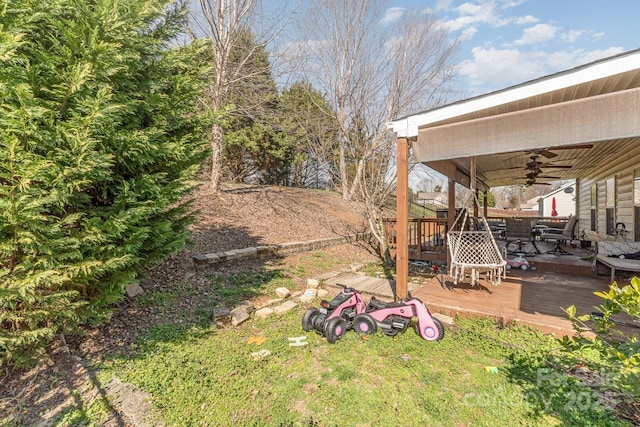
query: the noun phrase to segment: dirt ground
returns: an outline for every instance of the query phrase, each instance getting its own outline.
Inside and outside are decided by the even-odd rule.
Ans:
[[[192,227],[191,245],[148,271],[144,284],[147,292],[161,291],[175,282],[185,283],[195,295],[209,286],[207,277],[195,269],[192,259],[194,255],[262,245],[302,241],[346,235],[366,231],[366,226],[360,215],[336,193],[314,190],[262,186],[226,185],[218,195],[203,185],[192,192],[197,217]],[[92,364],[111,354],[128,349],[141,331],[158,322],[180,321],[180,312],[195,303],[187,299],[176,304],[174,313],[159,313],[151,307],[139,308],[130,300],[125,299],[116,307],[109,322],[100,327],[84,329],[84,336],[62,337],[52,344],[44,361],[34,368],[22,371],[6,368],[0,369],[0,420],[16,426],[41,426],[56,425],[54,420],[70,408],[79,408],[104,395],[104,389],[98,386]],[[376,256],[369,247],[361,245],[342,245],[326,249],[341,260],[336,269],[348,267],[351,263],[375,260]],[[115,410],[105,426],[129,426],[135,423]],[[217,267],[217,271],[226,272],[253,267],[249,261],[242,264],[230,263]],[[281,265],[301,263],[302,255],[293,255],[277,261]],[[313,266],[308,265],[304,270],[313,272]],[[305,278],[298,278],[301,287]]]

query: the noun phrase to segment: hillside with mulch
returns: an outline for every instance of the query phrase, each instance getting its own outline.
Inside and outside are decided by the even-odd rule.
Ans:
[[[29,370],[23,371],[5,368],[0,371],[0,423],[4,420],[15,426],[55,425],[55,420],[72,408],[88,404],[104,395],[104,388],[99,385],[91,365],[117,353],[135,352],[135,341],[141,332],[152,326],[170,322],[179,324],[187,323],[203,310],[203,301],[211,297],[211,274],[232,274],[236,271],[270,268],[286,270],[292,265],[306,274],[315,274],[320,267],[314,262],[309,262],[309,255],[297,254],[274,260],[256,260],[239,263],[233,262],[216,266],[214,271],[196,271],[192,257],[197,254],[213,253],[262,245],[305,241],[353,234],[366,231],[366,225],[361,216],[336,192],[278,187],[226,184],[220,193],[213,193],[205,183],[193,190],[189,196],[193,201],[195,221],[191,227],[191,244],[147,272],[143,284],[146,298],[152,299],[152,295],[167,295],[175,292],[176,286],[187,290],[185,298],[177,300],[170,306],[157,307],[153,304],[138,304],[132,299],[125,299],[116,307],[109,322],[98,328],[85,328],[83,336],[61,337],[52,344],[45,362]],[[361,244],[355,245],[341,245],[325,249],[334,261],[330,268],[339,269],[348,267],[351,263],[375,261],[377,257],[372,247]],[[106,426],[128,426],[134,424],[117,413],[112,413]],[[302,275],[293,279],[303,289],[306,278]]]

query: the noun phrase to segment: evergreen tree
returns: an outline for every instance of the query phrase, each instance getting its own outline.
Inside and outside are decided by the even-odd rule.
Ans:
[[[325,187],[324,183],[330,181],[331,172],[337,164],[338,160],[337,145],[337,123],[335,119],[335,114],[327,99],[308,82],[297,82],[284,91],[280,99],[281,130],[291,139],[294,150],[291,168],[291,185],[298,187]]]
[[[202,130],[212,125],[198,113],[196,102],[203,86],[202,46],[196,43],[180,48],[170,46],[183,23],[185,9],[167,0],[132,0],[117,2],[110,0],[6,0],[0,10],[0,258],[0,365],[50,341],[56,332],[71,325],[104,315],[105,307],[123,297],[123,289],[145,267],[151,265],[181,247],[186,237],[187,206],[180,201],[200,162],[209,154]]]
[[[241,30],[236,45],[231,53],[230,62],[244,61],[242,68],[238,65],[231,68],[243,69],[243,79],[228,89],[228,101],[233,107],[224,127],[223,148],[223,163],[225,179],[236,182],[256,182],[262,184],[271,184],[286,185],[293,156],[293,140],[281,132],[278,105],[279,95],[272,74],[267,51],[256,43],[254,36],[248,29]]]

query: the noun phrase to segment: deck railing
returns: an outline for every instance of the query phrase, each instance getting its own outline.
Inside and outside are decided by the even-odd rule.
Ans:
[[[409,218],[408,233],[409,260],[418,260],[434,262],[446,262],[448,249],[447,247],[446,234],[448,230],[448,222],[446,218],[440,218],[431,217],[427,218]],[[392,257],[395,257],[397,247],[396,236],[396,218],[389,218],[384,220],[385,230],[387,238],[387,242]],[[526,218],[548,226],[563,226],[567,219],[566,217],[526,217]],[[505,217],[487,217],[487,221],[492,228],[499,223],[504,224]],[[503,231],[494,232],[495,239],[505,238],[504,229],[499,229]]]
[[[447,219],[435,218],[409,218],[408,235],[409,259],[414,260],[433,261],[442,262],[446,261],[447,253],[446,241],[447,223]],[[384,220],[387,242],[393,258],[397,249],[396,234],[396,218],[390,218]]]

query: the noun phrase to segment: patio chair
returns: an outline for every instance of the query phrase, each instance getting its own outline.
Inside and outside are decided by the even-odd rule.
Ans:
[[[505,240],[507,241],[505,248],[508,254],[522,254],[530,256],[534,255],[539,252],[532,238],[532,227],[533,223],[531,219],[523,218],[506,218]],[[530,244],[534,247],[530,250],[525,250],[525,245]]]
[[[578,220],[576,216],[571,216],[563,229],[555,229],[549,228],[543,229],[540,235],[540,240],[551,241],[555,241],[555,245],[553,249],[547,252],[548,254],[567,255],[572,255],[574,254],[562,248],[561,245],[574,238],[574,229]]]

